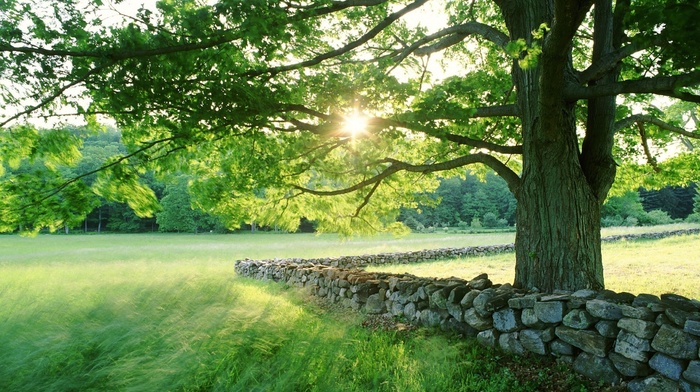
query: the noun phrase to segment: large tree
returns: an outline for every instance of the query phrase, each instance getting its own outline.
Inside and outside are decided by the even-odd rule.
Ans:
[[[679,137],[690,149],[700,134],[687,130],[683,122],[697,114],[699,16],[697,1],[655,0],[506,0],[480,1],[432,0],[216,1],[165,0],[143,8],[97,0],[75,1],[4,0],[0,26],[0,72],[2,76],[3,139],[23,136],[21,147],[3,148],[6,157],[19,151],[33,158],[61,147],[40,148],[41,133],[14,126],[28,118],[84,115],[90,121],[101,115],[116,120],[130,153],[107,161],[92,189],[101,196],[126,200],[143,215],[152,209],[153,194],[137,180],[143,170],[188,172],[196,179],[191,186],[199,206],[227,217],[230,226],[244,221],[295,227],[301,215],[317,222],[320,230],[357,231],[390,228],[400,206],[410,205],[417,190],[436,187],[435,175],[451,175],[468,165],[487,165],[505,179],[517,200],[516,287],[547,289],[604,288],[600,241],[600,208],[616,178],[616,166],[626,159],[646,159],[651,169],[634,166],[624,183],[673,169],[675,183],[689,182],[696,152],[663,161],[655,155]],[[47,189],[43,198],[33,194],[30,204],[22,201],[21,187],[3,187],[3,228],[48,221],[20,222],[9,211],[50,209],[52,200],[81,180],[73,177],[65,187]],[[663,96],[678,102],[667,117],[652,96]]]

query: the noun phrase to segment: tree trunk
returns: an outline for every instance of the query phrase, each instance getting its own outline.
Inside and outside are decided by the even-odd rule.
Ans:
[[[588,182],[581,165],[575,114],[575,102],[565,102],[563,95],[566,85],[575,79],[571,56],[571,42],[577,27],[587,12],[584,2],[551,0],[547,1],[518,1],[500,2],[512,40],[523,38],[532,45],[532,31],[537,30],[541,23],[546,23],[550,29],[544,39],[538,65],[524,70],[514,63],[513,76],[522,121],[523,149],[523,169],[520,187],[515,193],[518,204],[516,216],[516,261],[515,286],[549,292],[556,290],[602,289],[604,285],[600,239],[600,203]]]

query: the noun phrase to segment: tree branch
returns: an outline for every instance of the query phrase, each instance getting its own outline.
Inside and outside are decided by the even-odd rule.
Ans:
[[[488,166],[506,181],[510,190],[515,194],[520,187],[520,179],[517,174],[496,158],[490,155],[480,153],[467,155],[448,161],[432,164],[414,165],[391,158],[387,158],[379,162],[389,163],[390,165],[377,175],[346,188],[328,191],[321,191],[303,187],[296,185],[292,185],[295,189],[318,196],[333,196],[351,193],[368,186],[373,185],[400,171],[426,174],[454,169],[472,164],[480,163]]]
[[[662,170],[658,166],[656,159],[652,155],[648,144],[648,140],[646,135],[646,131],[643,122],[639,121],[636,123],[642,143],[642,146],[648,162],[656,173],[660,172]]]
[[[642,78],[638,79],[605,84],[598,84],[591,86],[570,85],[565,88],[564,95],[565,99],[571,101],[623,94],[648,93],[672,97],[691,102],[700,102],[700,96],[678,90],[679,88],[696,86],[700,84],[700,70],[688,73],[674,76],[660,76],[649,78]]]
[[[26,109],[8,118],[0,123],[0,127],[4,127],[11,122],[23,116],[31,113],[47,105],[62,95],[67,90],[86,81],[91,76],[114,64],[114,62],[110,62],[110,63],[94,68],[89,71],[79,78],[65,85],[58,88],[54,93],[47,97],[37,104]]]
[[[696,139],[700,139],[700,133],[691,132],[684,129],[665,122],[651,115],[640,114],[636,114],[615,122],[615,129],[617,130],[625,128],[633,124],[648,123],[658,126],[659,128],[691,138]]]
[[[100,172],[117,165],[124,161],[152,148],[157,145],[174,140],[178,137],[169,137],[166,138],[150,142],[143,147],[129,154],[124,155],[112,162],[90,171],[76,176],[58,186],[58,187],[48,190],[45,196],[35,202],[36,203],[42,202],[59,193],[64,189],[83,178]],[[28,204],[19,208],[19,211],[29,207],[34,204]]]
[[[400,10],[389,15],[373,28],[358,39],[349,43],[342,47],[319,55],[311,59],[304,61],[292,64],[244,72],[241,76],[255,77],[265,74],[275,75],[280,73],[316,65],[328,59],[336,57],[349,52],[369,41],[375,37],[381,32],[403,16],[425,4],[429,0],[417,0]]]
[[[467,23],[447,28],[425,37],[415,42],[403,50],[395,59],[396,62],[400,62],[413,52],[419,56],[424,56],[445,49],[462,41],[468,37],[474,35],[480,36],[494,43],[503,49],[509,41],[509,36],[488,25],[476,22],[469,22]],[[443,38],[435,44],[428,46],[422,46],[439,38]]]
[[[624,59],[653,45],[655,41],[650,41],[643,44],[637,43],[632,43],[605,55],[591,65],[586,69],[580,72],[578,76],[580,83],[584,85],[591,81],[601,78],[603,75],[612,70]]]
[[[414,130],[439,139],[453,142],[458,144],[484,149],[495,152],[506,154],[522,154],[522,146],[518,145],[514,146],[506,146],[481,140],[470,138],[465,136],[442,132],[438,132],[422,125],[395,120],[379,118],[374,117],[368,121],[369,125],[377,124],[378,125],[399,127]]]

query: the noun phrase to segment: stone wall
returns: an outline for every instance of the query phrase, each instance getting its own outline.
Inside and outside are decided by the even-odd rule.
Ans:
[[[370,273],[342,266],[380,261],[395,260],[393,256],[375,255],[371,260],[366,257],[301,260],[238,260],[235,268],[239,275],[266,280],[271,280],[310,290],[314,294],[354,310],[374,314],[389,314],[405,318],[412,323],[455,331],[465,336],[474,336],[481,344],[497,347],[514,354],[532,353],[556,357],[561,361],[570,363],[576,371],[593,379],[615,384],[625,381],[630,391],[700,391],[700,302],[672,294],[656,295],[589,291],[563,292],[548,294],[525,292],[508,285],[493,284],[485,273],[471,280],[422,278],[407,274]],[[475,247],[474,254],[506,251],[500,247]],[[415,254],[406,260],[420,257]]]

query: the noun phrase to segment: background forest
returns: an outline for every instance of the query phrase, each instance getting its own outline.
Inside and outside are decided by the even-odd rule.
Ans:
[[[415,232],[432,232],[443,230],[475,231],[512,228],[515,223],[516,202],[505,181],[491,171],[474,172],[466,169],[464,176],[442,178],[436,192],[421,194],[415,207],[402,209],[399,220]],[[144,175],[145,182],[157,195],[161,208],[152,218],[139,218],[126,203],[107,200],[97,196],[88,201],[94,208],[83,221],[74,220],[63,231],[106,232],[227,232],[227,228],[218,217],[203,211],[193,204],[188,191],[188,176],[183,174],[158,177],[147,171]],[[640,189],[608,198],[602,209],[602,222],[603,227],[618,226],[638,226],[666,224],[682,220],[700,223],[700,195],[696,183],[686,187],[669,186],[656,190]],[[91,132],[84,128],[75,127],[68,130],[83,141],[81,150],[82,158],[76,166],[63,168],[65,176],[75,176],[79,173],[89,173],[83,178],[90,187],[96,180],[99,166],[111,157],[126,153],[126,148],[122,142],[120,131],[110,127],[103,132]],[[44,162],[25,160],[19,164],[18,168],[5,174],[23,174],[42,177]],[[255,222],[245,222],[239,230],[278,230],[270,227],[257,227]],[[299,230],[312,233],[315,229],[314,222],[303,221]]]

